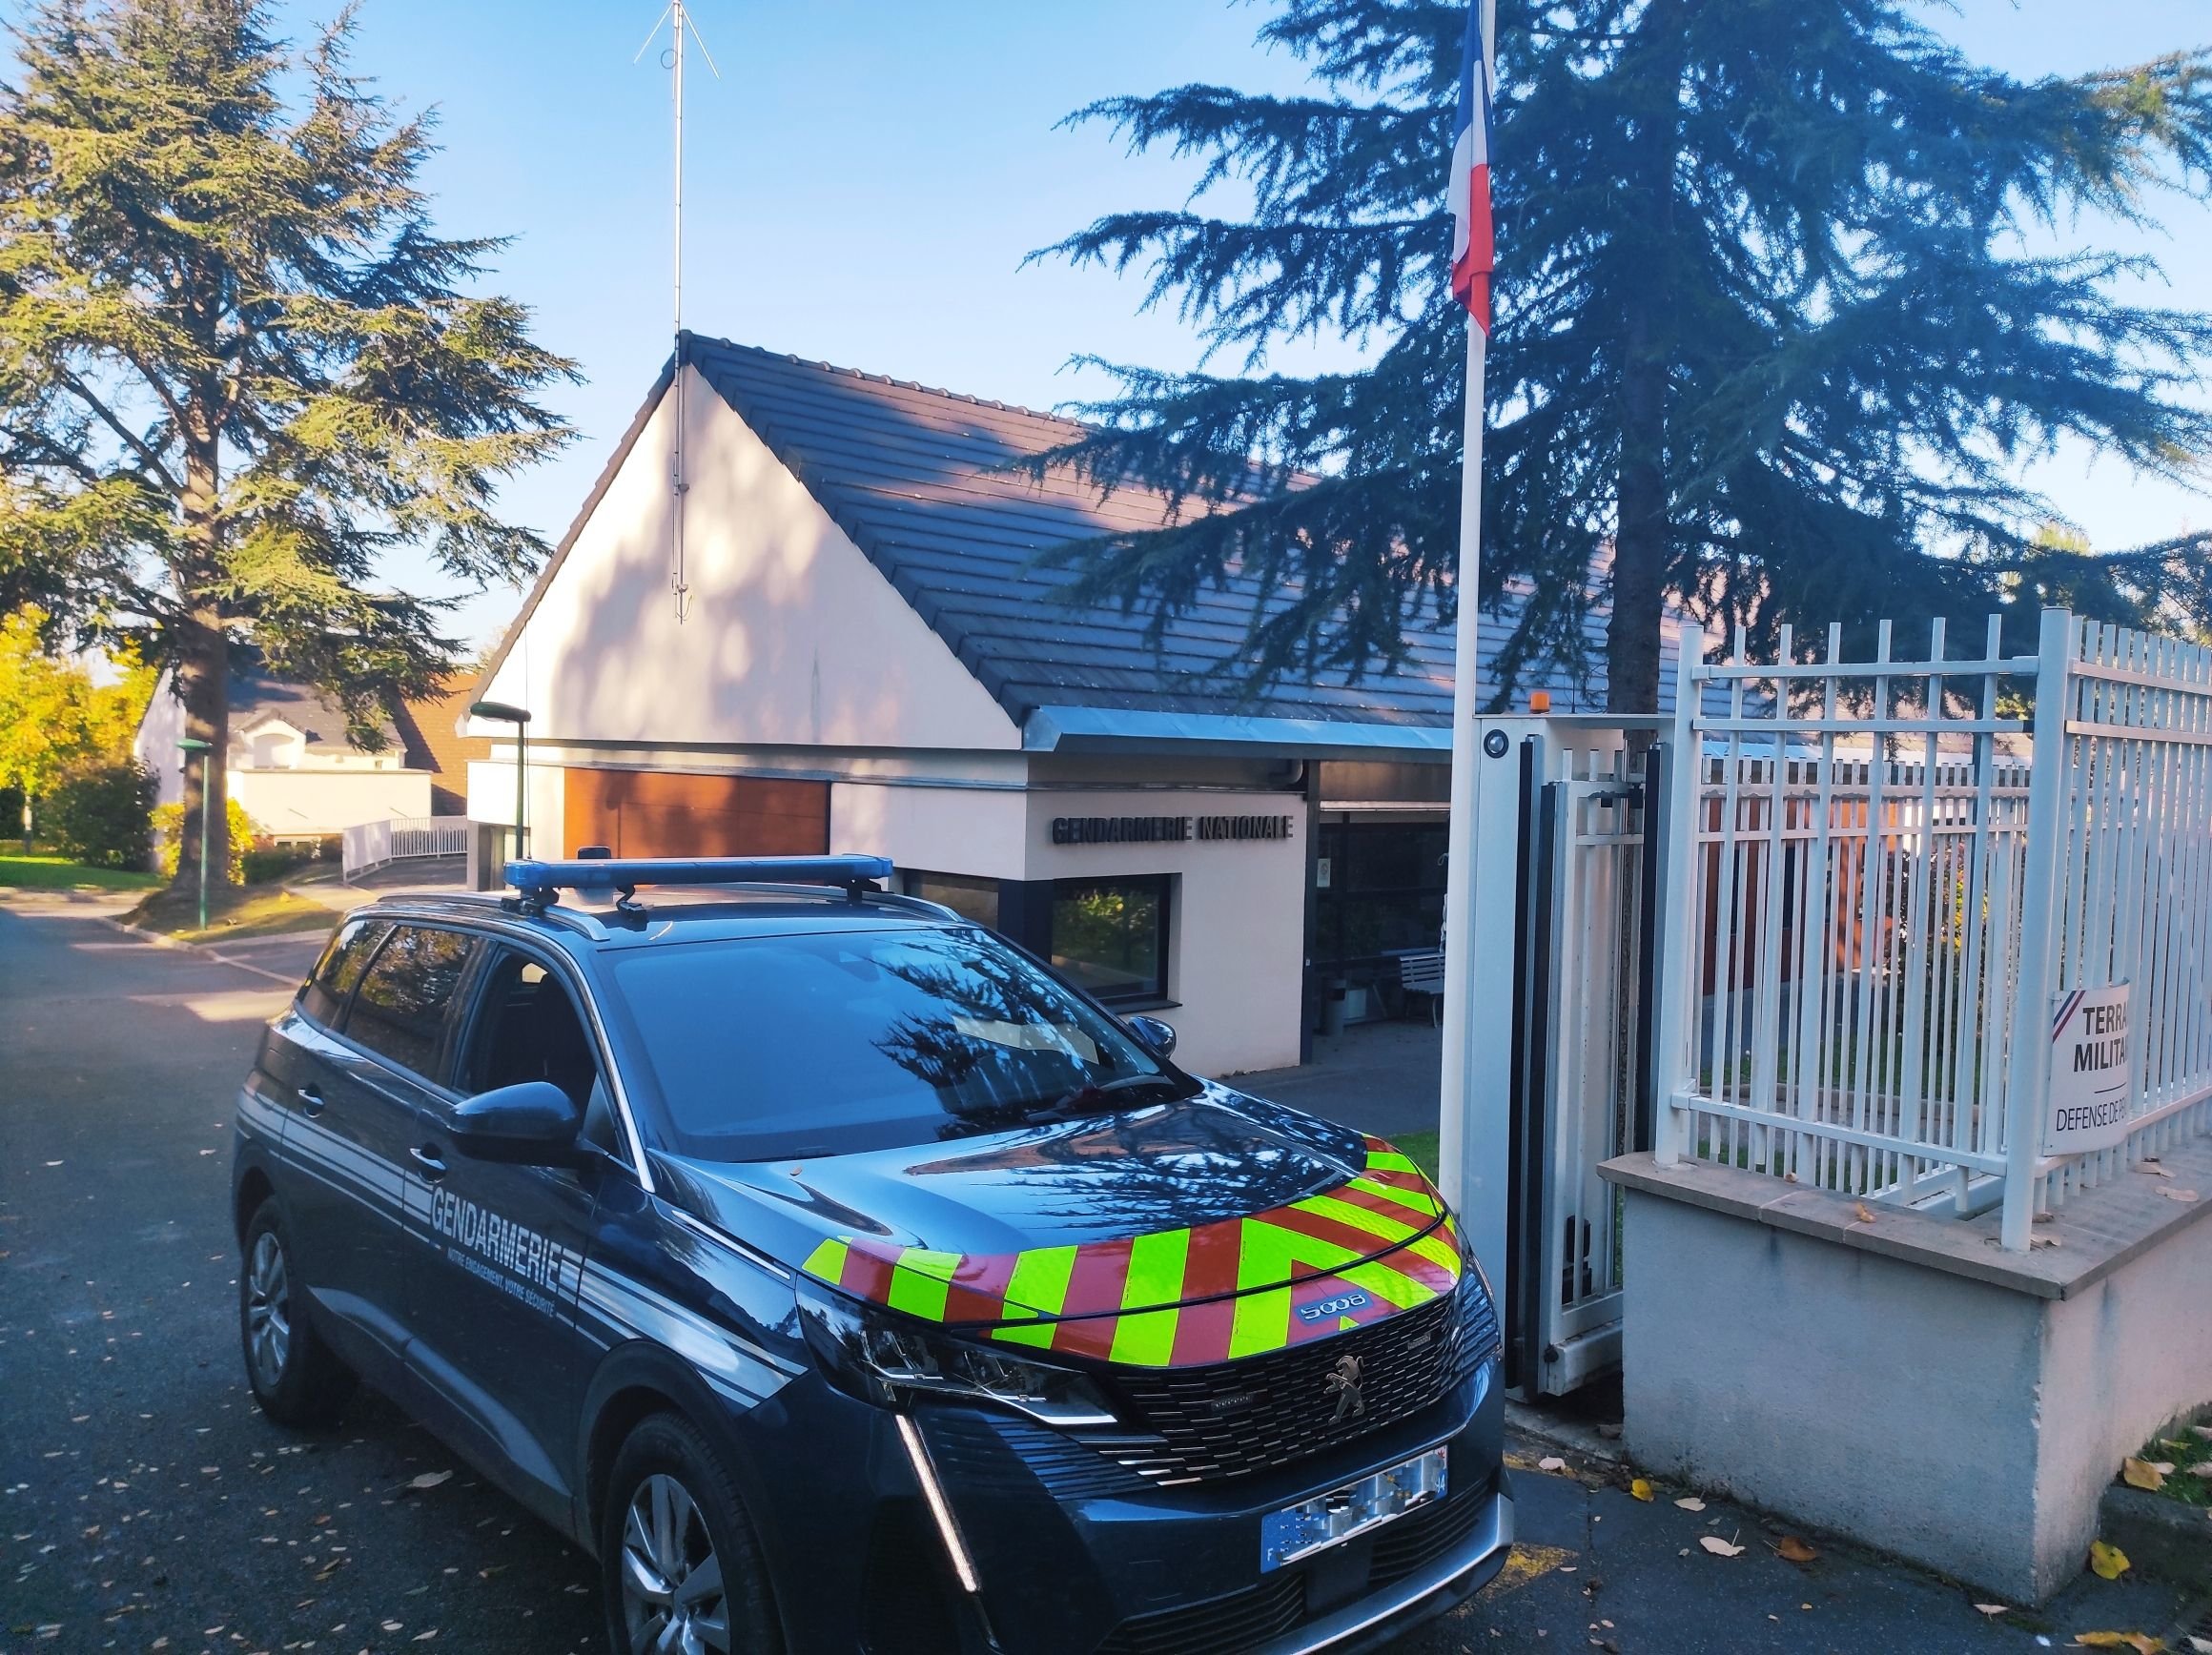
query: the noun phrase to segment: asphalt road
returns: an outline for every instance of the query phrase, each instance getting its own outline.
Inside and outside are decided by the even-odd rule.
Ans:
[[[258,1032],[315,952],[312,940],[231,946],[231,964],[141,943],[73,908],[0,908],[0,1637],[9,1650],[393,1651],[453,1648],[488,1655],[552,1655],[599,1647],[594,1567],[381,1400],[365,1392],[335,1433],[297,1436],[260,1420],[243,1384],[235,1331],[236,1246],[227,1213],[231,1102]],[[2081,1626],[2163,1628],[2175,1604],[2153,1588],[2088,1583],[2039,1622],[1993,1624],[1957,1588],[1828,1543],[1808,1567],[1774,1555],[1779,1531],[1720,1502],[1700,1514],[1633,1499],[1605,1479],[1536,1474],[1517,1480],[1522,1546],[1505,1576],[1462,1612],[1396,1645],[1391,1655],[1601,1648],[1649,1655],[1762,1651],[2026,1651]],[[1742,1542],[1743,1556],[1718,1560],[1696,1546],[1706,1533]],[[452,1475],[418,1491],[417,1477]]]

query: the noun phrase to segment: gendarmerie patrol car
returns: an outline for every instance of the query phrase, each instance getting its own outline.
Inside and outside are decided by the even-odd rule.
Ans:
[[[614,1650],[1170,1655],[1365,1648],[1460,1602],[1498,1571],[1512,1537],[1492,1298],[1436,1191],[1388,1144],[1182,1073],[1166,1024],[1115,1016],[1034,958],[946,909],[877,889],[891,864],[867,857],[645,862],[510,863],[511,896],[387,899],[353,914],[265,1039],[239,1103],[235,1184],[245,1365],[263,1411],[287,1426],[330,1418],[359,1376],[395,1396],[467,1460],[601,1560]]]

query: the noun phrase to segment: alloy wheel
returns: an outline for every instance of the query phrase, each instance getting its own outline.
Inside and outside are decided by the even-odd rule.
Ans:
[[[657,1473],[646,1478],[632,1494],[626,1514],[620,1563],[625,1620],[632,1655],[728,1655],[730,1644],[722,1565],[696,1502],[674,1477]]]
[[[282,1382],[291,1342],[288,1267],[282,1247],[275,1234],[265,1231],[256,1237],[248,1263],[246,1311],[248,1343],[256,1379],[264,1389],[273,1390]]]

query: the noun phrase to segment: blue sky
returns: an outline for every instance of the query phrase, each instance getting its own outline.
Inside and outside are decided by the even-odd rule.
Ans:
[[[986,397],[1048,407],[1086,389],[1062,367],[1078,351],[1169,366],[1191,362],[1195,345],[1172,316],[1137,317],[1138,283],[1022,257],[1109,209],[1179,200],[1188,167],[1125,158],[1101,129],[1055,131],[1063,114],[1093,98],[1197,79],[1291,87],[1296,68],[1252,45],[1263,8],[1217,0],[691,0],[724,78],[716,82],[692,60],[687,106],[686,322],[699,331]],[[654,52],[632,64],[659,0],[362,0],[356,64],[408,108],[438,107],[444,149],[427,177],[448,232],[513,235],[496,282],[536,309],[543,341],[579,360],[588,379],[553,398],[582,434],[567,455],[510,486],[510,512],[555,539],[567,523],[668,350],[668,80]],[[1984,61],[2027,76],[2126,62],[2212,38],[2212,9],[2202,0],[1964,0],[1930,19]],[[2099,544],[2138,543],[2212,520],[2212,504],[2068,454],[2040,480]],[[2212,309],[2212,208],[2175,201],[2161,253],[2176,301]],[[471,600],[456,623],[474,643],[491,642],[517,603],[512,592]],[[434,588],[420,564],[395,562],[396,581]],[[314,0],[292,13],[301,29],[336,7]]]

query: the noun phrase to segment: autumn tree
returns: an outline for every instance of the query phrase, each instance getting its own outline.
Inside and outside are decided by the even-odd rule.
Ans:
[[[2025,81],[1973,64],[1896,0],[1504,0],[1492,156],[1499,255],[1488,366],[1481,597],[1497,604],[1508,581],[1529,592],[1499,667],[1506,678],[1540,658],[1582,667],[1590,604],[1611,603],[1604,659],[1615,708],[1655,707],[1664,603],[1753,625],[2009,611],[2017,637],[2045,600],[2124,620],[2203,625],[2212,604],[2202,540],[2090,557],[2036,540],[2055,509],[2024,480],[2030,462],[2075,438],[2153,477],[2188,479],[2212,439],[2212,419],[2190,396],[2212,319],[2133,297],[2155,265],[2083,241],[2098,221],[2150,224],[2161,192],[2195,190],[2212,158],[2212,56],[2183,51],[2131,68]],[[1464,318],[1448,295],[1447,160],[1465,7],[1433,0],[1276,0],[1259,40],[1303,61],[1313,90],[1277,96],[1203,84],[1102,101],[1073,116],[1201,164],[1188,202],[1105,215],[1046,253],[1146,277],[1147,304],[1175,307],[1210,347],[1205,372],[1118,368],[1120,394],[1084,408],[1103,428],[1049,458],[1103,485],[1152,484],[1191,507],[1178,525],[1070,546],[1075,597],[1177,614],[1232,567],[1260,584],[1242,658],[1255,673],[1369,670],[1399,659],[1405,625],[1455,608]],[[1362,368],[1310,375],[1268,371],[1284,341],[1342,337],[1365,348]]]
[[[433,145],[427,117],[403,117],[347,71],[350,10],[298,52],[276,37],[269,9],[254,0],[45,0],[16,31],[17,78],[0,89],[0,598],[10,609],[34,602],[80,639],[127,639],[174,675],[189,735],[227,750],[229,651],[249,639],[274,670],[331,690],[369,746],[390,699],[431,687],[457,661],[440,603],[384,588],[380,561],[400,545],[423,548],[449,576],[475,582],[522,579],[545,551],[537,536],[501,521],[493,495],[502,477],[552,452],[568,433],[534,398],[573,368],[531,340],[524,306],[476,289],[498,241],[440,236],[416,178]],[[218,789],[214,832],[226,835],[222,764],[188,768],[182,868],[197,867],[201,775]]]
[[[43,629],[49,618],[33,607],[0,617],[0,785],[21,790],[21,830],[27,842],[34,835],[37,805],[70,770],[91,764],[123,762],[131,757],[133,738],[153,688],[153,673],[128,655],[97,678],[85,661],[56,652]]]

